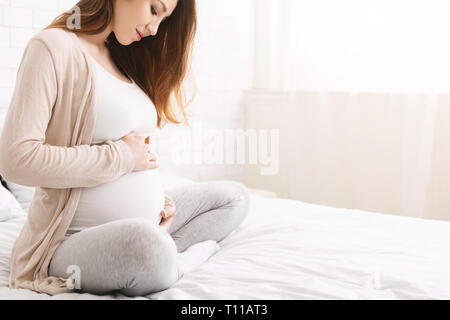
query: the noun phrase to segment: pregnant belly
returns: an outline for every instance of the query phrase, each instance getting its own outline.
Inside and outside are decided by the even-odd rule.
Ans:
[[[122,176],[115,181],[91,188],[83,188],[78,206],[68,231],[69,234],[79,231],[85,228],[120,219],[135,218],[145,218],[155,224],[159,224],[161,220],[161,212],[164,207],[164,192],[162,186],[158,169],[151,169],[151,170],[132,172]]]

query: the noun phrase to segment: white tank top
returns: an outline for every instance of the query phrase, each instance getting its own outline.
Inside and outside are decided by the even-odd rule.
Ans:
[[[159,224],[161,220],[161,212],[164,206],[164,194],[158,168],[142,171],[133,172],[124,175],[114,181],[94,187],[83,188],[77,209],[65,236],[68,236],[89,227],[95,226],[119,219],[134,218],[138,217],[148,219],[155,224]],[[128,83],[118,78],[110,73],[91,57],[96,68],[97,78],[96,88],[97,100],[96,111],[97,115],[92,144],[102,144],[107,140],[118,140],[134,129],[140,135],[151,136],[156,129],[157,121],[157,114],[154,105],[145,93],[134,83]],[[150,149],[152,152],[152,144],[150,140]]]

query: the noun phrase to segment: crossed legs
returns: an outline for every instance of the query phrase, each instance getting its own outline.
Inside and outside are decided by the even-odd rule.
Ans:
[[[250,202],[247,187],[237,182],[224,180],[220,181],[197,182],[191,185],[171,188],[165,191],[174,201],[177,209],[174,219],[168,231],[141,218],[133,218],[118,220],[82,230],[66,239],[56,250],[49,264],[49,275],[67,278],[71,274],[67,271],[69,266],[74,265],[80,269],[80,292],[87,292],[95,294],[106,294],[119,291],[128,296],[141,296],[166,289],[179,279],[183,272],[187,272],[206,259],[218,249],[216,242],[220,242],[238,226],[248,214]]]

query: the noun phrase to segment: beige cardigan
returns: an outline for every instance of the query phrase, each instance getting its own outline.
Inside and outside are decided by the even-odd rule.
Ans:
[[[0,138],[0,173],[7,180],[23,185],[36,187],[35,195],[28,212],[28,217],[12,249],[10,268],[9,288],[27,289],[52,295],[60,293],[75,292],[69,273],[66,278],[48,277],[48,269],[50,259],[61,242],[71,222],[79,200],[82,187],[91,187],[112,181],[134,169],[134,159],[131,150],[123,140],[109,141],[102,145],[91,145],[95,122],[95,70],[90,57],[75,34],[61,29],[47,29],[39,32],[30,39],[25,49],[17,74],[15,87]]]

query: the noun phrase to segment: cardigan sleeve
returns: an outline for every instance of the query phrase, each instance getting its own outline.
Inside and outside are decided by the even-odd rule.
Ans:
[[[81,145],[68,147],[50,145],[44,142],[47,127],[52,115],[52,110],[56,100],[58,91],[57,76],[52,55],[45,42],[39,39],[31,39],[26,47],[17,73],[15,89],[6,116],[0,138],[0,173],[6,180],[26,186],[36,186],[59,189],[81,187],[93,187],[116,179],[122,175],[131,172],[134,167],[134,159],[131,149],[123,140],[112,141],[108,139],[103,145]]]

